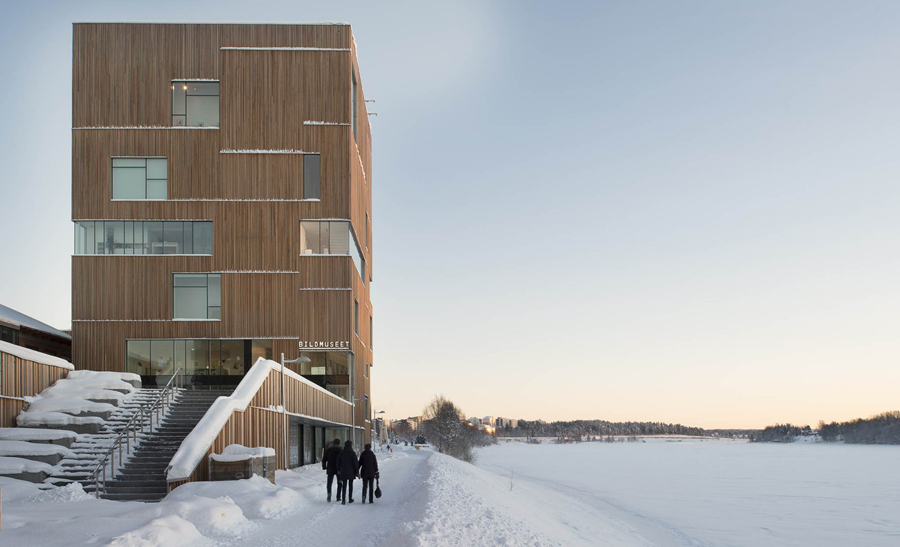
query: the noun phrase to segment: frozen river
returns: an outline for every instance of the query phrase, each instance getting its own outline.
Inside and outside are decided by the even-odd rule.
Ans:
[[[652,439],[636,443],[588,443],[567,445],[506,443],[479,451],[477,466],[499,475],[518,474],[515,490],[543,497],[559,496],[558,505],[569,503],[572,528],[582,526],[577,514],[581,506],[616,518],[634,529],[649,543],[659,545],[769,545],[900,546],[900,446],[869,446],[830,444],[754,444],[732,441]]]

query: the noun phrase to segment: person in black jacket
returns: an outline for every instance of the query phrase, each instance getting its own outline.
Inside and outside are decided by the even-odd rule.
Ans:
[[[339,485],[339,491],[338,496],[341,498],[342,504],[346,504],[348,500],[348,482],[349,484],[349,503],[353,503],[353,481],[358,478],[359,468],[359,463],[355,452],[352,447],[352,442],[349,440],[345,442],[344,449],[338,454],[337,461],[337,465]]]
[[[377,458],[372,450],[370,444],[366,444],[363,451],[359,457],[360,475],[362,479],[362,503],[366,504],[366,496],[368,491],[369,503],[374,503],[373,497],[374,491],[374,480],[378,472]]]
[[[330,502],[332,495],[332,485],[334,477],[338,473],[337,460],[338,456],[341,451],[340,444],[340,440],[336,438],[333,442],[324,452],[322,463],[322,467],[327,473],[327,501]],[[338,486],[337,501],[341,501],[341,493],[340,488]]]

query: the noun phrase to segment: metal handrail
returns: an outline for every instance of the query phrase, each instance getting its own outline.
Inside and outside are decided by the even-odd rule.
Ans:
[[[138,429],[134,426],[139,423],[140,433],[145,431],[145,413],[149,414],[147,421],[152,432],[155,420],[161,420],[160,411],[165,414],[166,407],[174,396],[174,383],[183,369],[179,366],[151,406],[140,408],[132,417],[112,444],[107,452],[95,468],[92,475],[95,488],[95,497],[99,498],[101,491],[100,485],[102,476],[103,493],[106,493],[107,467],[111,468],[109,473],[114,476],[116,469],[115,459],[118,452],[119,465],[122,465],[131,452],[132,437],[136,445],[138,440]],[[123,436],[126,449],[124,459],[122,454]],[[183,374],[180,381],[183,388]]]

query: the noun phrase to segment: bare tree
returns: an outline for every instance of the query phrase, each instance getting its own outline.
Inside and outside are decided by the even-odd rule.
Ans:
[[[435,397],[423,411],[423,430],[428,441],[436,447],[438,451],[468,462],[474,461],[474,455],[475,437],[482,435],[477,430],[465,421],[463,413],[450,401],[440,395]]]

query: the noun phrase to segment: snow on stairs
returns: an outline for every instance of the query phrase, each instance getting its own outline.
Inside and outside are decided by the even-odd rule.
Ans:
[[[231,391],[209,390],[181,390],[158,428],[151,434],[146,435],[139,446],[114,478],[107,481],[106,492],[101,494],[102,498],[116,500],[157,501],[167,494],[166,468],[184,439],[194,428],[213,402],[219,397],[231,395]]]
[[[91,480],[91,474],[99,462],[106,454],[109,448],[134,415],[140,408],[152,405],[161,393],[161,389],[151,388],[135,390],[112,414],[98,433],[79,433],[77,440],[69,447],[76,454],[59,462],[58,470],[44,482],[59,486],[74,482],[81,482],[84,486],[85,491],[93,492],[94,486]]]

